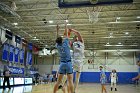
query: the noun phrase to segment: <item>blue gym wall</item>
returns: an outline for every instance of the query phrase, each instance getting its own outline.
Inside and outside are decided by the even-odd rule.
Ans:
[[[100,72],[82,72],[81,75],[80,80],[81,84],[82,82],[87,83],[99,83],[100,82],[100,78],[99,78],[100,76]],[[138,73],[136,72],[118,72],[118,83],[121,84],[129,84],[133,83],[132,78],[136,76]],[[108,83],[110,83],[109,78],[110,72],[106,72],[107,80]],[[57,72],[56,71],[52,71],[53,74]],[[75,72],[74,75],[75,77]]]
[[[99,83],[100,81],[100,77],[99,79],[100,75],[100,72],[83,72],[81,73],[80,82],[94,83]],[[124,83],[127,84],[125,83],[129,83],[129,84],[134,82],[131,81],[133,80],[131,79],[137,75],[137,72],[118,72],[118,83],[122,83],[120,84]],[[110,72],[106,72],[107,80],[108,84],[110,82],[109,78]]]

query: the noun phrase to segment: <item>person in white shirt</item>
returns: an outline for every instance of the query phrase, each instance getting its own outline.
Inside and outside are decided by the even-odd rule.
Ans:
[[[137,81],[137,83],[140,78],[140,60],[137,61],[138,69],[138,75],[136,77],[132,78],[132,81]]]
[[[69,29],[69,31],[74,33],[75,35],[71,43],[71,46],[73,50],[73,56],[72,54],[73,62],[73,68],[75,72],[76,70],[76,75],[75,84],[74,88],[76,89],[74,89],[76,92],[79,83],[80,75],[81,72],[83,67],[84,62],[83,61],[84,59],[82,58],[86,57],[84,55],[84,50],[85,46],[84,45],[84,41],[80,33],[77,31],[73,29]]]
[[[110,75],[111,81],[111,91],[112,91],[114,87],[116,92],[117,90],[116,85],[117,79],[118,81],[117,73],[115,69],[113,69]]]

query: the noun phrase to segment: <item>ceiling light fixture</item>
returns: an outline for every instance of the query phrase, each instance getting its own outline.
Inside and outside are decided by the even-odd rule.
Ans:
[[[66,24],[69,25],[73,25],[71,24]]]
[[[137,18],[140,18],[140,16],[137,16]]]
[[[33,40],[37,40],[38,41],[40,39],[31,39]]]
[[[127,46],[134,46],[135,47],[139,45],[105,45],[103,46],[111,47],[111,46],[113,47],[118,46],[116,47]]]
[[[19,24],[17,23],[13,23],[13,25],[17,26]]]
[[[105,45],[109,45],[109,41],[108,43]]]
[[[134,23],[139,23],[140,21],[131,21]]]
[[[115,19],[119,20],[122,18],[118,17]]]
[[[140,23],[140,21],[133,21],[121,22],[116,21],[114,22],[109,22],[107,23],[112,24],[123,23]]]
[[[66,20],[64,21],[68,23],[69,21],[70,20]]]
[[[128,35],[129,33],[130,32],[125,32],[125,35]]]
[[[56,27],[58,25],[47,25],[50,27]]]
[[[110,35],[113,35],[113,32],[111,32]]]
[[[108,36],[111,38],[113,38],[113,36]]]
[[[52,19],[51,21],[50,19],[49,23],[53,23]]]
[[[120,42],[117,44],[121,45],[123,43]]]
[[[125,46],[123,45],[103,45],[106,46]]]

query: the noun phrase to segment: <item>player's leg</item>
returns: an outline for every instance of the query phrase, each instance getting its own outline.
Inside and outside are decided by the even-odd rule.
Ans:
[[[114,83],[114,86],[116,92],[117,90],[116,83]]]
[[[70,86],[68,86],[70,90],[70,93],[74,93],[74,89],[73,80],[73,74],[67,74],[68,84]]]
[[[58,79],[54,87],[53,92],[53,93],[57,93],[55,92],[57,91],[60,84],[62,80],[63,76],[63,74],[58,74]]]
[[[78,72],[77,70],[76,74],[75,85],[74,87],[75,89],[76,90],[79,84],[79,80],[80,78],[81,72]]]
[[[74,85],[74,90],[76,91],[78,87],[79,83],[79,81],[82,69],[82,64],[81,60],[75,60],[74,63],[73,67],[74,67],[75,72],[76,70],[76,77]]]
[[[106,81],[107,80],[103,79],[101,81],[102,88],[102,93],[103,93],[104,90],[106,92],[104,93],[108,93],[107,92],[105,85]]]
[[[67,92],[70,93],[71,93],[70,90],[68,82],[67,84]]]
[[[64,75],[66,73],[65,70],[66,69],[63,69],[65,65],[64,63],[60,63],[59,72],[58,70],[59,75],[58,73],[58,79],[54,87],[53,92],[53,93],[57,93],[56,92],[58,89],[59,85],[60,85]]]
[[[103,89],[104,91],[103,86],[103,85],[101,83],[101,93],[103,93]]]
[[[67,70],[66,68],[67,78],[68,85],[70,92],[70,93],[74,93],[74,89],[73,78],[73,71],[72,64],[73,63],[69,62],[67,64],[67,68],[66,66]]]
[[[103,89],[105,92],[106,93],[107,93],[107,91],[104,83],[103,85]]]
[[[113,82],[111,82],[111,92],[113,89]]]
[[[65,85],[61,87],[63,88],[62,89],[63,93],[66,93],[66,89]]]

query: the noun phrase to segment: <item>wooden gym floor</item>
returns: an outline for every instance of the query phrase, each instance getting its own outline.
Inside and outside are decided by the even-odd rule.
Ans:
[[[27,86],[15,87],[13,88],[12,86],[11,90],[7,91],[9,90],[7,88],[4,92],[1,88],[0,91],[0,93],[54,93],[52,92],[54,84],[40,84],[42,85],[32,86]],[[106,85],[107,87],[107,89],[108,93],[135,93],[140,93],[140,84],[139,86],[131,85],[118,85],[118,91],[114,92],[116,91],[112,91],[112,92],[110,90],[110,85]],[[76,93],[101,93],[101,88],[100,84],[90,83],[92,84],[87,84],[83,83],[85,84],[80,84],[79,87],[79,91]],[[57,93],[63,93],[60,89]]]

